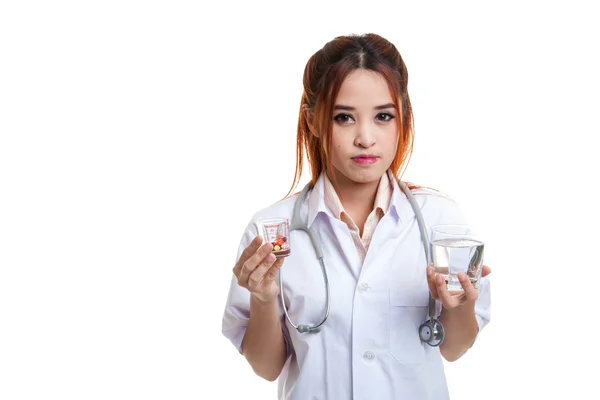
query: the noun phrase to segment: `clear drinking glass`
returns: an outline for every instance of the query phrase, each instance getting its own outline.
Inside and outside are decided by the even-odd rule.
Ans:
[[[271,242],[273,246],[272,253],[278,258],[290,256],[291,251],[291,247],[289,231],[289,220],[285,218],[272,218],[268,219],[260,220],[260,228],[265,242]]]
[[[463,289],[458,279],[457,275],[461,272],[465,272],[473,285],[477,290],[480,281],[483,262],[484,246],[484,242],[479,236],[472,232],[471,228],[465,225],[433,225],[430,241],[432,252],[435,272],[443,275],[449,291],[462,291]]]

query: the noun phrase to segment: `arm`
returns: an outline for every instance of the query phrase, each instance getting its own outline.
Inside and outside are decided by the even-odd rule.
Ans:
[[[489,303],[489,288],[485,293],[484,299],[480,298],[479,290],[475,289],[465,274],[461,272],[458,278],[464,290],[463,292],[448,292],[444,278],[440,275],[436,275],[432,267],[427,267],[427,274],[428,284],[433,298],[442,302],[443,308],[439,318],[444,327],[444,340],[440,346],[440,352],[447,361],[453,362],[462,357],[473,344],[481,328],[489,317],[482,318],[483,311],[481,305],[477,309],[477,302]],[[482,280],[491,273],[490,267],[483,265],[482,270]]]
[[[479,329],[475,315],[475,300],[469,300],[462,305],[449,309],[443,308],[440,318],[440,322],[444,325],[444,340],[440,346],[440,351],[443,357],[450,362],[458,360],[472,345],[477,335]]]
[[[261,236],[255,236],[251,241],[252,233],[247,230],[247,236],[240,245],[243,249],[233,269],[235,278],[232,282],[225,321],[227,336],[231,337],[247,360],[255,373],[266,380],[273,381],[279,377],[288,354],[280,319],[278,304],[279,285],[274,281],[284,261],[284,258],[277,259],[272,253],[272,243],[264,242]],[[250,241],[246,248],[241,246]]]
[[[287,352],[278,311],[277,298],[271,299],[265,302],[260,300],[255,296],[251,296],[250,305],[250,316],[247,329],[242,344],[242,352],[256,374],[269,381],[274,381],[279,376],[287,358]]]

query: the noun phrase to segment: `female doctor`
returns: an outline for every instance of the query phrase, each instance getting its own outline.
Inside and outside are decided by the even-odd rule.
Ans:
[[[256,213],[247,226],[241,240],[223,318],[222,332],[244,356],[257,375],[271,381],[278,379],[279,398],[297,400],[320,399],[446,399],[448,394],[441,356],[450,361],[458,360],[472,345],[477,335],[490,319],[489,268],[484,265],[479,290],[475,289],[463,272],[458,276],[464,291],[451,293],[446,290],[445,281],[428,266],[416,215],[397,177],[412,150],[412,111],[407,89],[408,71],[395,46],[377,34],[336,37],[310,58],[305,69],[297,135],[296,171],[292,188],[299,182],[305,151],[312,175],[306,195],[294,194]],[[260,236],[259,223],[264,218],[285,217],[291,221],[296,202],[302,224],[312,229],[321,248],[327,275],[327,286],[309,234],[297,229],[290,233],[291,256],[276,259],[272,252],[273,247]],[[435,190],[409,185],[427,227],[437,224],[466,224],[465,218],[454,200]],[[439,346],[429,345],[421,340],[418,328],[428,319],[429,294],[436,300],[436,315],[443,326],[444,338]],[[320,324],[326,315],[326,321],[316,329],[301,328]],[[278,279],[280,271],[283,279],[281,288]]]

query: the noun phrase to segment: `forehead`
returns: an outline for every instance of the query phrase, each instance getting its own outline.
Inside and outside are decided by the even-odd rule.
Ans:
[[[362,69],[357,69],[348,75],[343,82],[341,86],[336,100],[336,104],[341,104],[356,107],[372,107],[393,102],[389,87],[384,77],[379,73],[374,71]]]

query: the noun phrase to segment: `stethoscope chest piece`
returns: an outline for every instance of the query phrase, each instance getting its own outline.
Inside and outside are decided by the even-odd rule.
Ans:
[[[419,334],[421,341],[426,343],[433,347],[438,346],[443,342],[444,336],[444,332],[443,325],[436,319],[432,320],[434,321],[429,320],[421,325],[419,329]]]

